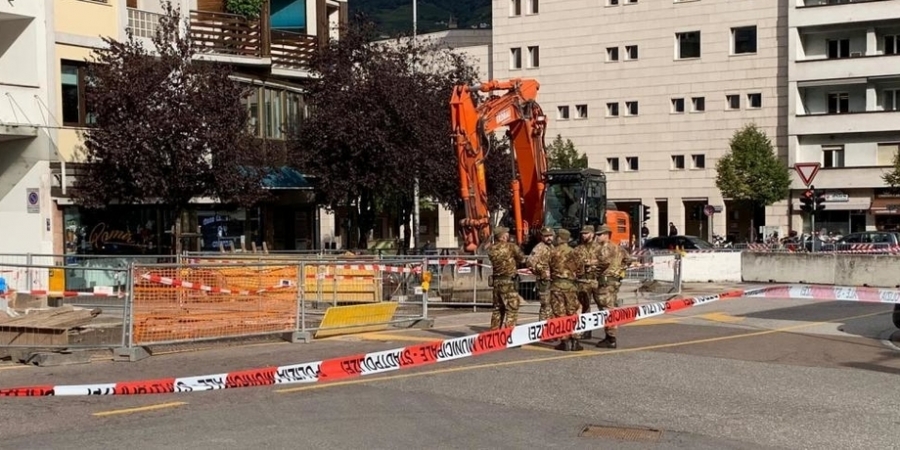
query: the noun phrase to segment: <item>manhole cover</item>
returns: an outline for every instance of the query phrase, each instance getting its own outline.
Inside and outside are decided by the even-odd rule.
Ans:
[[[643,428],[613,427],[609,426],[587,425],[583,429],[578,436],[583,437],[605,438],[629,441],[658,442],[662,434],[662,430]]]

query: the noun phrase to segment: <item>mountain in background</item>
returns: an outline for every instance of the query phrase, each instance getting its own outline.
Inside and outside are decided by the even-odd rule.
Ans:
[[[491,0],[418,0],[417,5],[418,20],[417,27],[418,33],[425,33],[449,29],[453,23],[456,28],[490,28],[491,20]],[[349,5],[350,14],[363,13],[377,22],[380,33],[386,36],[393,36],[399,33],[412,33],[412,0],[350,0]]]

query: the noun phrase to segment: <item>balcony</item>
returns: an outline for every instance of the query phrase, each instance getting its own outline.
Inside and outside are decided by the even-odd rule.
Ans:
[[[203,11],[190,11],[190,32],[195,46],[204,59],[254,66],[269,66],[280,75],[288,76],[295,74],[308,75],[309,62],[318,45],[318,40],[316,36],[279,30],[269,30],[267,20],[253,20],[227,13]]]
[[[895,76],[898,72],[897,65],[900,64],[900,55],[874,55],[845,58],[819,59],[812,59],[797,61],[789,81],[800,81],[823,80],[876,77]]]
[[[900,0],[804,0],[804,6],[796,6],[789,14],[789,26],[799,28],[833,24],[848,24],[870,22],[900,17]]]
[[[889,132],[897,130],[897,125],[900,121],[900,111],[868,111],[866,112],[854,112],[834,114],[816,114],[798,115],[789,118],[789,135],[812,135],[881,132]]]

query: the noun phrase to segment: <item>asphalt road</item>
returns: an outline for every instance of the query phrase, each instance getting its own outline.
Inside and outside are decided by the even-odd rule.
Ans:
[[[621,328],[619,350],[589,348],[581,353],[564,353],[539,345],[354,380],[313,385],[287,385],[192,393],[121,397],[0,398],[0,449],[95,448],[127,447],[131,449],[361,448],[382,449],[411,448],[761,449],[768,448],[813,449],[900,449],[900,351],[882,340],[892,333],[889,305],[769,299],[740,299],[717,302]],[[329,339],[309,344],[263,344],[156,356],[137,363],[96,362],[86,365],[47,368],[0,366],[0,387],[34,384],[67,384],[112,382],[146,378],[211,374],[246,368],[295,363],[407,345],[415,342],[482,331],[487,314],[443,315],[432,331],[391,331]],[[589,425],[658,429],[661,433],[643,432],[649,442],[578,435]]]

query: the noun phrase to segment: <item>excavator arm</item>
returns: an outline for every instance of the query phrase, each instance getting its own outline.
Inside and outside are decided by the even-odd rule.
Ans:
[[[517,241],[522,244],[532,228],[542,224],[547,162],[544,141],[546,119],[541,108],[535,100],[540,86],[536,80],[516,78],[504,81],[492,80],[471,86],[461,85],[454,88],[450,104],[454,146],[457,154],[460,180],[461,197],[464,201],[466,217],[460,221],[465,239],[465,251],[474,252],[490,239],[490,225],[487,189],[484,165],[487,154],[488,135],[503,127],[507,127],[516,170],[511,186],[513,198],[512,206]],[[478,92],[490,94],[484,101],[480,99]],[[494,91],[507,91],[498,96]]]

